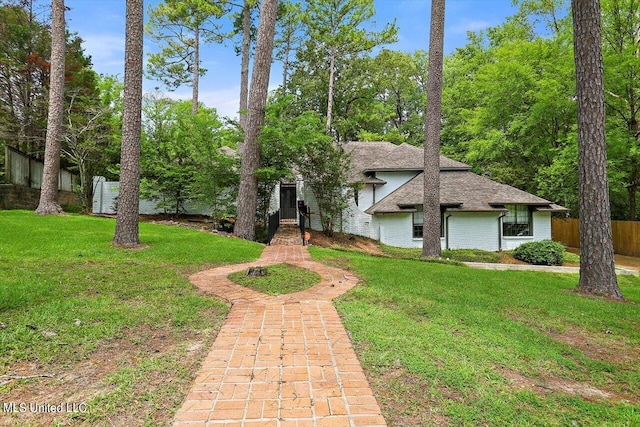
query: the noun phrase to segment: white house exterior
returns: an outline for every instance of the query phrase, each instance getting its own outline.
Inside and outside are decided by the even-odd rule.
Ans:
[[[472,173],[469,165],[441,156],[440,160],[441,244],[443,249],[455,249],[474,248],[493,251],[514,249],[524,242],[551,239],[551,213],[566,211],[566,209],[542,198]],[[371,238],[392,246],[403,247],[422,247],[423,149],[406,144],[396,145],[386,142],[349,142],[344,147],[351,155],[352,168],[351,183],[360,182],[362,186],[343,215],[343,221],[338,231]],[[321,229],[318,213],[318,205],[313,194],[299,180],[276,193],[272,201],[272,211],[288,206],[295,207],[291,199],[304,201],[310,213],[310,228],[317,230]],[[283,197],[286,193],[288,204],[283,207]]]

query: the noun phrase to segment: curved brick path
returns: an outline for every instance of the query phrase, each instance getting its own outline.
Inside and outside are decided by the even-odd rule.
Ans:
[[[386,426],[379,407],[331,300],[355,286],[359,280],[347,272],[311,261],[306,247],[298,245],[275,245],[266,248],[257,262],[226,266],[198,273],[190,277],[191,281],[205,292],[228,300],[233,306],[197,376],[187,399],[175,416],[174,426],[326,426],[330,427],[351,426]],[[305,291],[274,297],[234,284],[226,278],[228,274],[254,266],[262,266],[284,262],[313,270],[322,275],[321,283]]]

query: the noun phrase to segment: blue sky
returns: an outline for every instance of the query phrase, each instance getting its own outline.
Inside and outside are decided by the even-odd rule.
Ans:
[[[71,9],[67,14],[67,24],[70,31],[78,33],[83,39],[85,50],[92,58],[95,70],[99,73],[124,76],[124,42],[125,0],[67,0],[66,5]],[[228,42],[227,46],[217,45],[206,48],[202,54],[203,65],[209,72],[201,79],[200,100],[210,107],[215,107],[221,116],[236,117],[238,106],[240,59],[235,53],[232,45]],[[516,13],[511,0],[446,0],[445,35],[445,53],[451,52],[457,48],[465,45],[467,31],[476,31],[502,23],[506,17]],[[379,29],[395,19],[399,30],[398,42],[387,47],[392,49],[410,52],[420,49],[428,50],[429,36],[429,22],[431,2],[427,0],[375,0],[376,13],[374,27]],[[270,82],[274,88],[281,82],[281,68],[277,62],[273,64]],[[168,97],[189,99],[191,88],[183,87],[172,93],[162,89]],[[152,91],[159,83],[145,80],[145,91]],[[149,40],[145,40],[145,51],[155,50],[156,46]],[[145,7],[157,4],[157,0],[146,0]]]

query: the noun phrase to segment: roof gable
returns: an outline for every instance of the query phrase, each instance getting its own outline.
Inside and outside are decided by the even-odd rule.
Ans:
[[[362,180],[362,174],[366,172],[383,171],[393,171],[410,170],[419,171],[424,169],[424,152],[422,148],[410,145],[406,143],[398,145],[387,142],[374,142],[352,141],[344,145],[345,150],[351,155],[353,178],[360,178],[355,180]],[[471,166],[448,158],[444,156],[440,156],[440,170],[470,170]]]
[[[566,209],[549,201],[513,187],[496,182],[468,171],[440,171],[440,204],[447,207],[451,211],[505,211],[505,204],[520,204],[538,206],[538,210],[551,211],[565,211]],[[367,214],[406,212],[409,205],[423,205],[424,175],[421,173],[366,210]]]

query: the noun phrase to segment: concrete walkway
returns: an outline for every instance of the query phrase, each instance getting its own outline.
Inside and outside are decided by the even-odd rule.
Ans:
[[[225,299],[233,304],[230,312],[199,372],[190,392],[174,420],[174,426],[318,426],[386,426],[379,407],[331,300],[355,286],[359,280],[348,272],[311,261],[307,248],[288,240],[266,248],[257,262],[222,267],[198,273],[190,277],[191,281],[206,293]],[[284,262],[315,271],[322,276],[321,283],[305,291],[274,297],[234,284],[227,279],[228,274],[255,266],[264,266]]]
[[[507,270],[530,271],[549,272],[560,273],[579,274],[579,267],[550,266],[540,265],[516,264],[485,263],[466,262],[463,263],[473,268],[495,270]],[[628,275],[639,276],[639,271],[624,268],[616,267],[616,275]]]

